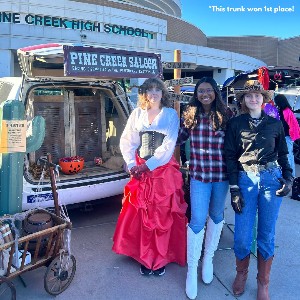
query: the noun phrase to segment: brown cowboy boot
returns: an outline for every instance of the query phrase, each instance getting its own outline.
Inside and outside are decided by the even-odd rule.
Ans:
[[[250,261],[250,255],[248,255],[242,260],[240,260],[236,258],[236,269],[237,273],[234,281],[232,287],[234,296],[238,297],[242,295],[244,292],[246,282],[248,275],[248,269]]]
[[[257,293],[257,300],[270,300],[268,289],[269,283],[270,274],[271,266],[273,261],[273,257],[272,257],[265,261],[259,252],[258,251],[257,262],[258,271],[257,278],[257,288],[258,286]]]

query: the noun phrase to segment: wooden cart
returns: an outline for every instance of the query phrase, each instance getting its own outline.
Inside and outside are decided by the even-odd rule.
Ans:
[[[53,171],[53,165],[51,161],[51,157],[48,153],[48,162],[50,170],[50,175],[51,183],[55,205],[55,214],[43,209],[38,209],[34,212],[45,212],[51,215],[53,222],[53,226],[34,233],[29,234],[18,239],[17,243],[18,247],[16,247],[16,240],[0,245],[0,255],[4,251],[9,252],[8,259],[7,270],[6,274],[0,277],[0,299],[16,299],[16,291],[11,279],[27,271],[35,269],[42,266],[46,266],[47,268],[44,278],[44,287],[47,292],[52,295],[57,295],[67,289],[74,277],[76,269],[76,261],[74,256],[68,253],[68,249],[63,249],[64,234],[67,230],[71,230],[72,223],[60,217],[60,209],[58,204]],[[19,264],[17,267],[13,265],[16,248],[21,249],[23,254],[19,257]],[[31,248],[31,261],[26,264],[26,256],[28,248]],[[0,221],[6,221],[9,216],[0,218]],[[32,251],[32,244],[35,246]]]

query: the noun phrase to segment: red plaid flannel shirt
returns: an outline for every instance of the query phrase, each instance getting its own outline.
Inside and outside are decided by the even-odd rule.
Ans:
[[[187,129],[182,125],[179,132],[178,140],[178,144],[182,144],[190,137],[190,158],[189,162],[190,176],[193,178],[202,182],[219,182],[228,180],[225,162],[224,151],[224,140],[225,132],[222,130],[213,131],[207,116],[202,116],[200,120],[198,117],[198,123],[194,129]]]

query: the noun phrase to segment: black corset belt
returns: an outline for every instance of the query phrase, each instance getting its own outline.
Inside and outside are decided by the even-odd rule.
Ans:
[[[154,131],[147,131],[143,132],[140,132],[140,145],[138,149],[137,150],[140,157],[146,160],[150,158],[154,153],[157,148],[162,145],[165,135],[161,133]]]

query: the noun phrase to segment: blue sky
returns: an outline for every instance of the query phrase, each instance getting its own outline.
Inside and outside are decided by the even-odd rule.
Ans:
[[[256,35],[261,35],[272,36],[282,38],[288,38],[300,35],[300,0],[181,0],[182,6],[182,18],[187,21],[195,25],[203,31],[206,36],[233,36]],[[233,12],[232,8],[239,8],[245,10],[240,12]],[[227,8],[231,8],[231,11],[227,11]],[[292,10],[291,12],[285,11],[289,9]]]

